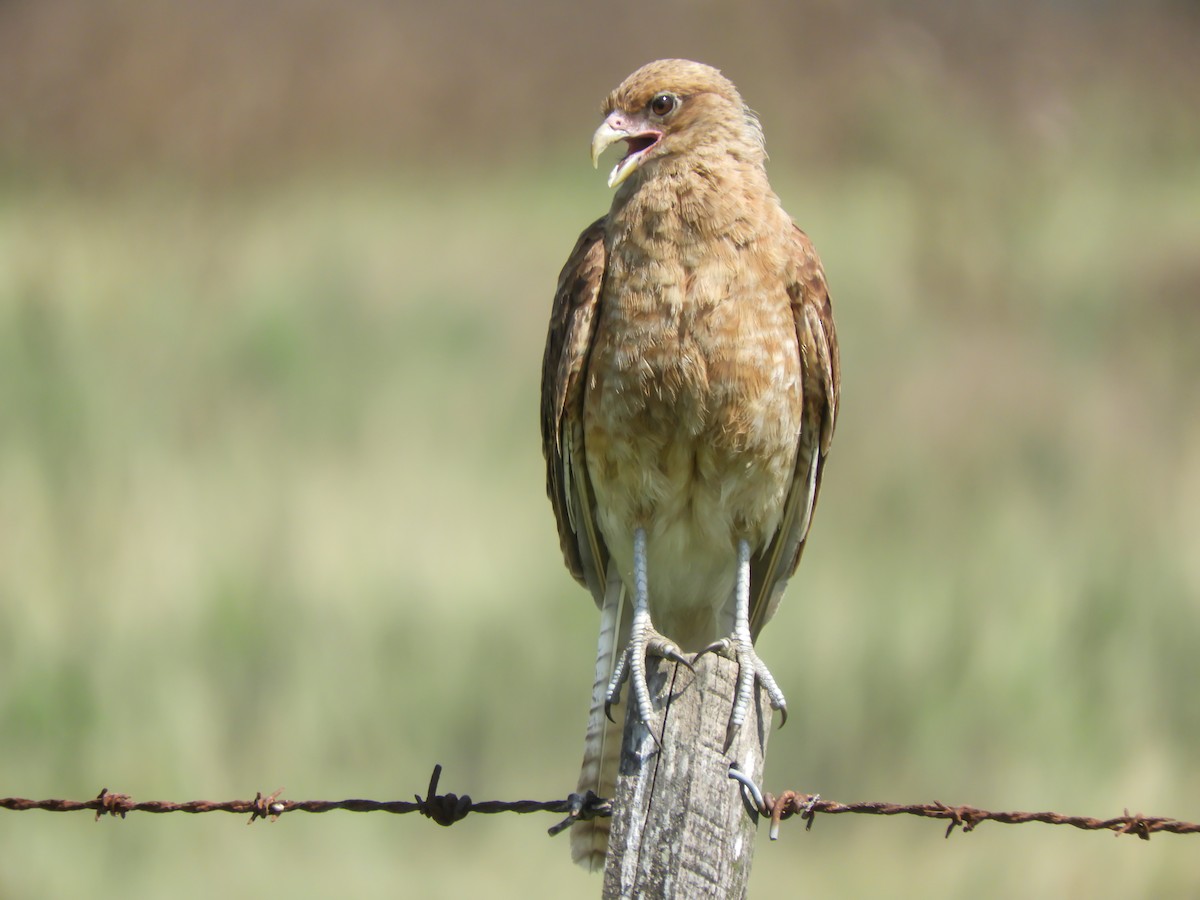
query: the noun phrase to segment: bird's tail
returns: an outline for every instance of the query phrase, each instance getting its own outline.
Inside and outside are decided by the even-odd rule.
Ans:
[[[628,633],[631,613],[626,602],[624,586],[614,562],[610,559],[606,576],[605,594],[601,610],[601,623],[583,762],[577,790],[580,794],[592,789],[599,797],[612,798],[618,773],[623,729],[623,712],[614,712],[613,721],[605,715],[605,700],[610,679],[623,644],[622,637]],[[572,860],[592,871],[601,871],[605,865],[611,818],[603,817],[578,822],[570,829]]]

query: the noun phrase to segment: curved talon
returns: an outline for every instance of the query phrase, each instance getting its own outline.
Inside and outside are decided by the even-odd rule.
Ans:
[[[611,714],[611,707],[620,702],[620,692],[629,672],[628,666],[629,654],[626,652],[621,654],[613,671],[606,694],[604,709],[606,718],[615,724],[615,720]]]
[[[683,665],[694,672],[694,665],[680,649],[676,644],[664,638],[652,638],[647,642],[646,653]]]
[[[696,659],[710,653],[716,653],[721,654],[727,651],[731,645],[731,640],[728,638],[723,638],[706,646],[696,654]]]

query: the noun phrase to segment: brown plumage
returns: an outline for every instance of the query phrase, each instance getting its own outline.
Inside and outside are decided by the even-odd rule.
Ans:
[[[712,67],[685,60],[661,60],[638,69],[609,96],[593,144],[593,158],[618,139],[629,145],[609,180],[618,187],[609,213],[584,231],[561,273],[551,315],[542,378],[542,432],[548,482],[567,568],[589,589],[602,611],[601,638],[581,787],[611,797],[620,730],[605,726],[604,707],[621,685],[609,685],[614,666],[633,674],[631,690],[644,720],[652,712],[640,681],[646,652],[675,658],[723,639],[743,667],[740,692],[748,698],[756,678],[765,684],[776,707],[784,699],[750,644],[773,613],[803,551],[836,418],[840,359],[822,266],[807,236],[792,223],[767,181],[762,130],[731,82]],[[602,865],[607,839],[607,819],[574,826],[574,858],[593,869]]]

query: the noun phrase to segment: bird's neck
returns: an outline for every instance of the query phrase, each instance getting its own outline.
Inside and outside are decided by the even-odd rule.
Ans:
[[[765,230],[779,227],[774,216],[763,217],[763,211],[775,211],[786,219],[778,199],[771,189],[764,169],[759,161],[726,156],[720,160],[694,155],[687,160],[663,160],[643,177],[631,179],[617,191],[609,217],[609,238],[633,237],[639,243],[663,240],[703,243],[719,237],[739,243],[752,241]]]

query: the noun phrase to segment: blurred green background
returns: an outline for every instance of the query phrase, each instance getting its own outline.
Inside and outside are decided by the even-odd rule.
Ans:
[[[546,317],[556,276],[578,233],[610,200],[586,153],[602,97],[636,66],[657,56],[691,56],[722,67],[763,117],[776,189],[825,258],[843,348],[843,410],[809,552],[760,648],[791,700],[792,720],[771,738],[767,788],[816,790],[832,800],[940,801],[1107,816],[1129,811],[1200,820],[1200,26],[1196,3],[480,3],[0,1],[0,795],[89,798],[103,786],[144,799],[230,799],[286,786],[288,798],[411,798],[440,760],[444,789],[485,799],[557,798],[574,787],[592,672],[596,610],[562,568],[537,438],[538,377]],[[601,883],[571,866],[565,838],[546,839],[552,816],[470,818],[449,831],[414,816],[296,815],[248,829],[235,816],[92,818],[0,812],[0,897],[99,896],[598,896]],[[758,847],[752,893],[817,896],[1193,896],[1200,884],[1196,839],[1163,835],[1149,842],[1035,826],[990,826],[946,842],[937,823],[838,816]]]

